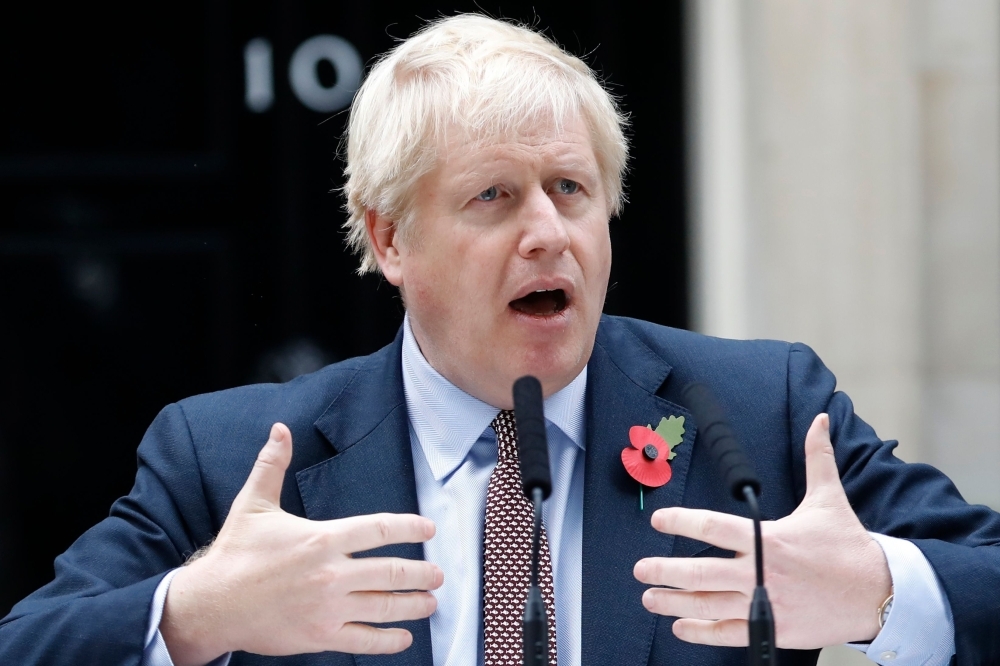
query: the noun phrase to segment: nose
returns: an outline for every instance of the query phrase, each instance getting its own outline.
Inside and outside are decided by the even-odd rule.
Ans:
[[[546,254],[559,255],[570,246],[570,238],[565,221],[553,201],[541,187],[536,187],[526,199],[522,210],[524,230],[519,243],[519,254],[525,258],[534,258]]]

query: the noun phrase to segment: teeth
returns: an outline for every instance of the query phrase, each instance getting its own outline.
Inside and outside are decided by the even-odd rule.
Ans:
[[[543,293],[549,290],[541,289],[540,289],[538,290],[537,290],[533,293]]]

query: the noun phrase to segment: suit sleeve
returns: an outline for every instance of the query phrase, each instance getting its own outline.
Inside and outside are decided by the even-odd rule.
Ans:
[[[153,422],[138,449],[138,470],[131,494],[115,502],[108,517],[85,533],[55,561],[55,580],[18,603],[0,623],[0,664],[99,664],[106,666],[141,664],[151,602],[161,578],[198,548],[197,540],[206,541],[212,529],[190,432],[181,406],[172,405],[164,409]]]
[[[1000,545],[1000,515],[984,506],[967,504],[951,481],[942,473],[929,465],[904,463],[892,454],[898,442],[880,440],[872,428],[855,414],[849,397],[836,390],[836,379],[808,346],[797,344],[790,347],[788,369],[788,394],[790,429],[797,495],[801,498],[805,491],[804,441],[807,430],[817,413],[828,412],[836,459],[847,496],[862,523],[870,531],[912,541],[931,564],[945,592],[954,616],[956,664],[971,666],[1000,663]]]

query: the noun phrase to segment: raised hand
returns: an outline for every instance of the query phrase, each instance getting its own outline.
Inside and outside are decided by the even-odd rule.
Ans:
[[[380,514],[328,521],[311,521],[283,512],[279,503],[284,476],[291,459],[292,435],[284,424],[275,424],[218,536],[206,554],[178,571],[169,588],[160,629],[176,666],[207,663],[221,654],[239,650],[272,656],[325,651],[356,653],[391,653],[407,649],[413,640],[409,632],[398,628],[373,628],[359,622],[381,623],[423,618],[434,612],[437,600],[428,592],[443,584],[443,572],[432,563],[395,558],[351,558],[350,554],[390,544],[423,542],[434,536],[434,522],[416,515]]]
[[[891,578],[884,554],[859,521],[849,503],[839,477],[829,433],[829,416],[821,413],[812,423],[805,441],[807,490],[803,501],[791,515],[762,525],[765,561],[765,582],[774,610],[777,646],[784,648],[809,649],[874,639],[879,630],[877,609],[891,591]],[[752,521],[722,513],[681,508],[656,510],[651,523],[660,532],[685,536],[736,552],[735,559],[709,558],[646,558],[635,564],[634,575],[641,582],[679,589],[650,588],[641,599],[646,608],[661,615],[678,617],[673,626],[674,635],[688,642],[726,646],[745,646],[748,642],[747,616],[755,584]]]

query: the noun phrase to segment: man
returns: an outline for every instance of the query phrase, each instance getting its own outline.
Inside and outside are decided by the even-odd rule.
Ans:
[[[511,482],[511,385],[520,375],[535,374],[544,386],[554,490],[545,507],[544,581],[560,664],[742,664],[753,575],[751,526],[719,481],[714,464],[696,441],[697,424],[677,403],[681,388],[696,379],[715,388],[763,479],[767,576],[784,664],[814,663],[821,646],[852,642],[879,663],[1000,663],[1000,619],[993,591],[1000,588],[1000,517],[985,508],[967,506],[947,479],[927,466],[902,464],[859,418],[815,355],[804,345],[719,340],[601,314],[612,260],[607,223],[619,207],[627,151],[619,111],[585,65],[532,31],[474,15],[436,21],[376,64],[354,102],[349,128],[347,187],[350,240],[363,254],[362,271],[378,269],[402,293],[408,314],[396,342],[372,356],[346,361],[284,385],[254,386],[188,399],[161,412],[140,446],[134,491],[56,561],[56,580],[17,605],[0,626],[2,663],[255,664],[286,654],[288,664],[520,664],[517,642],[524,550],[513,535],[523,515]],[[663,487],[641,489],[621,464],[631,428],[662,421],[674,424],[672,477]]]

